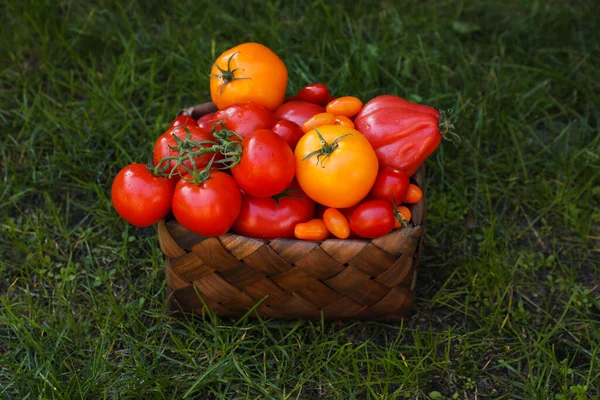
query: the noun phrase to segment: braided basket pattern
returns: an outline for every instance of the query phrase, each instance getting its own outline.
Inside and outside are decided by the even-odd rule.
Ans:
[[[423,247],[424,233],[425,207],[424,199],[411,206],[412,220],[407,227],[394,230],[386,236],[371,240],[346,239],[342,240],[331,238],[319,243],[292,239],[256,239],[228,233],[219,237],[202,237],[185,229],[173,219],[159,222],[158,229],[160,247],[166,258],[166,277],[168,293],[167,310],[202,313],[206,307],[220,316],[239,317],[256,307],[250,315],[281,319],[309,318],[383,320],[392,321],[401,319],[409,315],[413,303],[417,263]],[[212,104],[204,104],[182,112],[197,118],[211,110]],[[410,179],[423,189],[424,170],[422,168]]]

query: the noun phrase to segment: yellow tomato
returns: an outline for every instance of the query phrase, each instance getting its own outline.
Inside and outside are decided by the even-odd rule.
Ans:
[[[275,53],[265,46],[257,43],[244,43],[226,51],[218,57],[212,68],[210,76],[210,90],[212,100],[218,108],[222,109],[235,103],[246,102],[252,102],[266,107],[273,110],[282,104],[284,100],[288,77],[287,69],[283,62]]]
[[[378,161],[374,150],[366,138],[358,131],[349,127],[340,125],[324,125],[310,131],[303,136],[298,143],[295,150],[296,164],[296,178],[303,191],[315,201],[328,207],[343,208],[351,207],[363,199],[370,191],[376,179],[378,171]]]

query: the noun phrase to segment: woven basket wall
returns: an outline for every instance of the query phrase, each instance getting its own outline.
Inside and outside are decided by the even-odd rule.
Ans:
[[[313,242],[290,239],[267,240],[250,238],[228,233],[219,237],[203,237],[190,232],[173,220],[161,221],[158,226],[160,247],[166,258],[166,277],[168,292],[167,310],[202,313],[205,306],[220,316],[241,317],[257,304],[260,304],[251,315],[282,319],[311,318],[339,319],[398,320],[409,315],[413,303],[418,260],[423,249],[425,212],[424,199],[410,207],[412,220],[407,227],[395,230],[383,237],[371,240],[328,239],[322,242]],[[215,109],[211,102],[181,111],[196,118]],[[424,171],[422,167],[410,180],[423,189]]]

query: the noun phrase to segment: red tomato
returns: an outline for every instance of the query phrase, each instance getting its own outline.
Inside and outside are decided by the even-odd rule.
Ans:
[[[276,122],[274,115],[268,108],[252,103],[237,103],[216,112],[213,118],[217,121],[225,121],[226,128],[235,132],[244,137],[256,130],[261,129],[270,129]]]
[[[241,209],[242,195],[233,178],[224,172],[212,170],[207,180],[200,185],[187,181],[191,179],[191,175],[185,175],[176,185],[172,200],[172,211],[177,221],[184,227],[190,231],[203,236],[219,236],[225,233],[231,228]]]
[[[379,171],[378,175],[371,192],[373,200],[374,199],[384,200],[393,203],[395,198],[395,205],[399,205],[404,201],[410,184],[408,176],[401,170],[390,167],[386,167]]]
[[[272,197],[255,197],[244,194],[240,213],[232,228],[235,233],[245,236],[269,239],[280,238],[293,238],[295,225],[312,219],[315,211],[315,202],[303,193],[295,180],[282,194]]]
[[[150,172],[145,164],[132,164],[122,169],[114,179],[111,190],[111,197],[114,206],[119,215],[133,225],[140,227],[144,227],[152,225],[162,219],[169,213],[171,206],[171,200],[174,190],[175,182],[167,178],[156,176]]]
[[[316,83],[318,84],[310,84],[301,89],[298,93],[297,98],[299,100],[320,105],[323,106],[327,105],[329,97],[329,91],[328,87],[324,84]]]
[[[289,145],[292,150],[294,150],[298,142],[304,133],[300,126],[293,122],[288,120],[280,120],[273,126],[272,130],[277,134],[283,138]]]
[[[411,177],[440,144],[442,137],[439,126],[443,126],[442,133],[451,128],[448,122],[443,123],[439,112],[430,107],[413,103],[396,96],[384,95],[375,98],[366,103],[354,120],[355,128],[363,134],[371,144],[377,155],[380,167],[389,166],[402,170]]]
[[[269,197],[280,193],[288,187],[294,178],[296,161],[294,154],[286,141],[271,130],[263,129],[256,131],[245,137],[242,143],[242,153],[240,162],[231,169],[232,174],[241,189],[249,195],[257,197]]]
[[[177,142],[173,135],[183,140],[189,130],[190,139],[194,141],[207,140],[213,141],[215,139],[210,130],[204,129],[197,126],[187,126],[185,127],[177,127],[162,134],[157,140],[154,145],[153,160],[155,166],[158,166],[163,158],[169,156],[175,156],[179,155],[179,151],[170,148],[176,146]],[[209,153],[201,156],[195,159],[196,166],[200,169],[204,168],[214,155]],[[176,160],[170,160],[168,166],[164,171],[165,174],[170,174],[176,166]],[[174,179],[178,180],[182,174],[187,173],[185,169],[180,166],[177,172],[173,174]],[[187,160],[183,163],[189,168],[191,168],[191,161]],[[216,159],[222,158],[220,154],[217,154]],[[202,147],[212,147],[209,143]],[[162,171],[163,165],[160,166]]]
[[[206,114],[197,120],[197,125],[203,129],[212,130],[212,127],[215,121],[215,113],[208,113],[210,114]]]
[[[312,103],[301,101],[290,101],[283,104],[277,109],[275,111],[275,116],[277,120],[288,120],[302,126],[306,120],[316,114],[325,112],[325,108]]]
[[[196,126],[197,124],[196,122],[191,116],[187,115],[180,115],[173,120],[170,125],[169,128],[170,129],[174,128],[176,126],[180,126],[184,125],[191,126]]]
[[[350,219],[350,226],[352,231],[363,238],[375,238],[386,235],[393,229],[395,221],[394,210],[391,204],[382,200],[371,200],[359,205],[353,213]]]

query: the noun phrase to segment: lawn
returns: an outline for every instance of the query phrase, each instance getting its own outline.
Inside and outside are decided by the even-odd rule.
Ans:
[[[0,7],[0,129],[0,397],[12,399],[183,398],[206,399],[484,399],[583,399],[600,397],[600,44],[598,4],[593,1],[254,1],[138,1],[6,0]],[[145,162],[154,141],[180,108],[207,100],[209,67],[219,52],[244,41],[257,41],[271,47],[285,62],[290,74],[289,95],[310,82],[326,82],[335,95],[356,95],[365,100],[386,92],[448,110],[463,144],[444,143],[427,162],[427,241],[420,267],[414,316],[402,323],[293,321],[166,317],[165,313],[165,278],[155,228],[136,229],[120,219],[110,205],[110,183],[120,168],[131,162]]]

